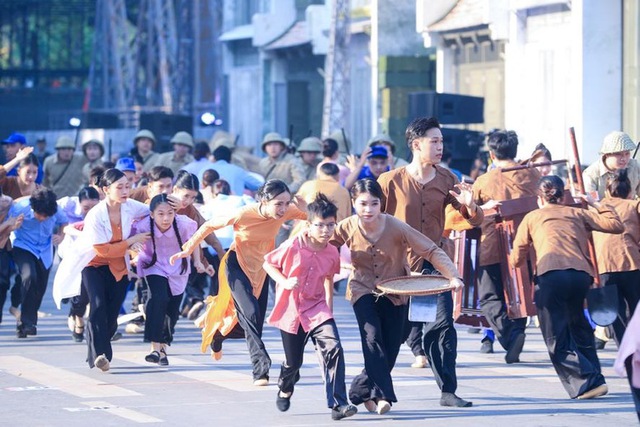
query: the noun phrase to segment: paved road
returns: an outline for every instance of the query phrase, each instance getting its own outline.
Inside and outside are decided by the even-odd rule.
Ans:
[[[88,369],[85,363],[86,345],[72,342],[64,312],[55,310],[49,291],[42,309],[51,315],[39,321],[37,337],[17,340],[13,319],[7,312],[0,327],[0,425],[58,426],[129,425],[144,423],[164,423],[169,425],[278,426],[335,425],[323,403],[323,390],[316,359],[309,343],[300,382],[296,389],[290,411],[281,414],[275,407],[276,388],[275,383],[283,357],[279,334],[273,327],[265,327],[265,342],[274,362],[271,372],[272,385],[257,389],[252,384],[245,341],[225,341],[224,358],[218,362],[199,352],[199,332],[189,321],[179,321],[175,342],[169,351],[170,367],[163,368],[145,363],[144,356],[149,350],[140,335],[126,335],[114,345],[115,358],[108,373]],[[439,407],[439,393],[429,369],[412,369],[413,356],[404,346],[393,374],[399,402],[384,416],[361,412],[352,418],[340,422],[358,425],[455,426],[623,426],[638,425],[626,380],[615,377],[612,366],[615,355],[614,345],[599,353],[610,392],[608,396],[590,401],[573,401],[568,399],[548,360],[538,329],[529,329],[521,364],[507,366],[503,361],[504,352],[487,355],[478,353],[479,335],[469,334],[463,325],[459,330],[458,376],[460,397],[474,401],[473,408],[455,409]],[[351,308],[343,298],[336,296],[336,317],[346,354],[348,382],[363,367],[358,332]]]

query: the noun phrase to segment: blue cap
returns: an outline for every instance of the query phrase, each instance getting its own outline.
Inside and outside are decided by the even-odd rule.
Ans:
[[[116,163],[115,168],[123,172],[128,171],[130,171],[135,172],[136,170],[134,159],[130,157],[124,157],[119,159],[118,159]]]
[[[372,148],[371,146],[371,151],[367,158],[388,158],[388,152],[385,146],[373,146]]]
[[[2,141],[2,144],[12,144],[19,143],[25,145],[26,145],[26,139],[24,135],[16,132],[13,132],[9,137]]]

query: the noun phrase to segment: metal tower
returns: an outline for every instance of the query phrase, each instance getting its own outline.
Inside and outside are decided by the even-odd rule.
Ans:
[[[97,0],[93,56],[89,76],[91,96],[88,106],[99,109],[121,111],[130,107],[134,102],[136,73],[133,58],[133,31],[127,20],[125,0]]]
[[[348,52],[350,33],[350,0],[333,0],[332,17],[329,38],[329,48],[325,62],[325,85],[322,126],[322,135],[327,135],[335,129],[347,128],[350,111],[349,99],[350,95],[350,65]]]

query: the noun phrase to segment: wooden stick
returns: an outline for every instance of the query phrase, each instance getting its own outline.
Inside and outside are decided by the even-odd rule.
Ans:
[[[569,163],[568,160],[558,160],[554,161],[550,161],[538,163],[534,163],[536,164],[530,162],[523,165],[515,166],[507,168],[502,168],[501,171],[504,172],[508,172],[513,171],[533,168],[543,166],[549,166],[558,164]]]
[[[574,128],[570,126],[569,130],[575,163],[574,167],[576,172],[576,177],[580,193],[582,194],[586,194],[581,168],[575,132]],[[592,238],[590,236],[588,244],[589,255],[594,269],[594,283],[596,287],[600,287],[600,282],[597,265],[595,250]],[[588,208],[586,201],[581,201],[584,208]]]

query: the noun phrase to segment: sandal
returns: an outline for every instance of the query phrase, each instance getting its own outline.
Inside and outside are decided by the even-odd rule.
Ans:
[[[160,349],[159,362],[158,360],[159,365],[164,366],[168,366],[169,364],[168,359],[166,353],[164,349],[162,349],[161,351]]]
[[[159,352],[157,351],[153,351],[146,356],[145,357],[145,361],[149,362],[150,363],[159,363],[161,357]]]
[[[83,341],[84,335],[84,325],[75,325],[74,327],[74,331],[72,332],[72,336],[75,342],[80,343]]]

